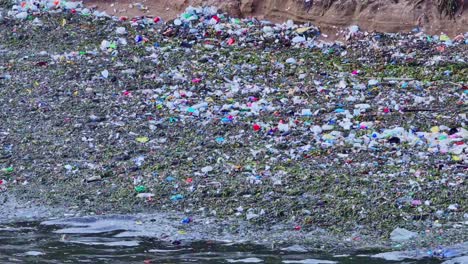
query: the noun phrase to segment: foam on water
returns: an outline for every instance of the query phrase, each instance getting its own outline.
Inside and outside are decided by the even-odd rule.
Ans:
[[[246,258],[244,259],[236,259],[238,260],[232,259],[227,259],[226,261],[229,263],[258,263],[265,262],[261,259],[257,258]]]
[[[324,260],[314,259],[306,259],[304,260],[287,260],[283,261],[283,263],[290,264],[334,264],[339,262],[333,261]]]

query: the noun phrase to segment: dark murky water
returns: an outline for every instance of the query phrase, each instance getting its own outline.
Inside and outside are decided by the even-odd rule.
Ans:
[[[294,252],[286,250],[273,250],[261,246],[209,241],[187,242],[180,240],[167,241],[149,238],[126,236],[119,236],[124,230],[112,230],[100,227],[92,227],[77,223],[71,228],[65,228],[54,225],[46,225],[35,222],[22,222],[24,223],[6,224],[0,225],[0,263],[139,263],[292,263],[312,264],[325,263],[357,263],[379,264],[388,263],[402,263],[433,264],[443,262],[437,259],[407,260],[397,262],[371,257],[375,253],[367,252],[353,256],[339,255],[326,255],[310,252]]]

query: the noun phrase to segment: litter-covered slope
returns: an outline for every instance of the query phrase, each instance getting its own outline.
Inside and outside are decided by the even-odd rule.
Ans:
[[[365,33],[352,26],[348,43],[325,44],[316,40],[317,30],[313,27],[290,22],[276,25],[254,19],[240,19],[223,14],[214,8],[189,8],[169,24],[150,18],[128,20],[108,17],[73,3],[46,0],[22,3],[7,10],[0,10],[0,192],[15,198],[21,211],[28,205],[67,207],[87,214],[132,213],[144,211],[176,212],[195,218],[207,216],[232,223],[225,232],[243,234],[243,229],[236,221],[248,221],[253,228],[271,233],[272,241],[287,240],[276,236],[279,229],[303,235],[305,242],[316,248],[359,247],[355,244],[367,241],[374,246],[383,238],[400,249],[453,244],[468,240],[466,168],[468,145],[467,116],[468,36],[449,39],[447,35]],[[318,230],[342,236],[340,245],[325,243],[322,237],[299,232],[312,232]],[[10,200],[0,196],[0,215],[11,206]]]

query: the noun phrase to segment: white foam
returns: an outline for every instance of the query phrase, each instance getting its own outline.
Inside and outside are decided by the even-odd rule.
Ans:
[[[227,259],[225,260],[229,263],[259,263],[263,262],[263,260],[258,258],[246,258],[244,259],[236,259],[238,260],[231,259]]]
[[[334,264],[338,262],[334,261],[325,260],[313,259],[305,259],[303,260],[284,260],[283,263],[290,264]]]

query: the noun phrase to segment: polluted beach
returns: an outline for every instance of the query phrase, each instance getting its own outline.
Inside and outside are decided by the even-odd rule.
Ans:
[[[356,263],[468,263],[467,159],[468,27],[465,1],[371,1],[352,5],[349,1],[182,1],[171,3],[160,1],[114,3],[36,0],[18,1],[0,0],[0,263]],[[402,10],[401,25],[389,10],[397,10],[405,5],[419,15],[408,18]],[[383,17],[392,23],[378,27]],[[338,20],[340,8],[346,13]]]

